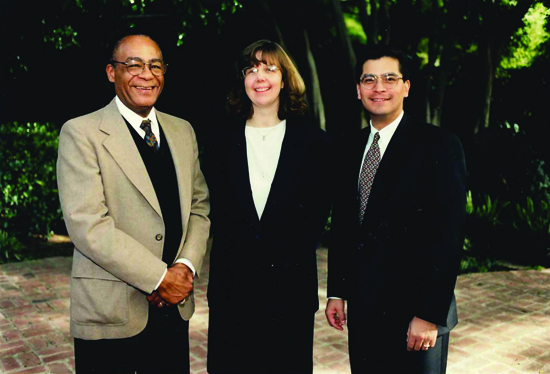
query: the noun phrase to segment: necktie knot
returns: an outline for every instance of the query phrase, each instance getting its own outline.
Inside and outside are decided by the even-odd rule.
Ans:
[[[146,119],[141,122],[140,128],[145,131],[145,140],[147,145],[155,149],[156,151],[158,148],[158,142],[156,138],[156,137],[152,131],[151,125],[151,121],[148,119]]]
[[[148,119],[144,119],[146,120],[143,120],[140,126],[140,128],[144,130],[147,133],[151,132],[151,121]]]

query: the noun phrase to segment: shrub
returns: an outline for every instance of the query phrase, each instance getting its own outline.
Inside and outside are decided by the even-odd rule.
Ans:
[[[51,233],[53,225],[58,225],[62,218],[58,196],[55,167],[58,143],[58,129],[48,123],[43,124],[33,123],[20,124],[15,122],[0,125],[0,157],[2,164],[0,171],[0,187],[2,194],[0,201],[0,230],[6,232],[8,236],[25,243],[32,237],[48,237]]]
[[[488,194],[478,198],[475,204],[469,191],[467,199],[467,220],[462,271],[469,271],[476,268],[481,272],[486,271],[501,270],[504,260],[517,265],[533,267],[541,265],[550,267],[550,198],[538,199],[527,197],[525,205],[519,203],[514,205],[509,202],[500,202],[498,198],[493,200]]]
[[[10,261],[15,260],[21,260],[21,250],[25,247],[22,243],[13,236],[9,236],[7,232],[0,230],[0,264]]]
[[[517,217],[514,223],[514,227],[519,234],[518,246],[522,246],[521,251],[525,260],[530,264],[550,266],[550,198],[534,201],[531,197],[527,197],[525,205],[517,203],[516,207]]]
[[[508,201],[502,202],[497,198],[493,199],[488,195],[484,195],[474,202],[471,191],[469,191],[467,197],[467,202],[466,209],[468,214],[466,224],[466,235],[468,246],[464,248],[470,252],[469,255],[474,256],[483,261],[487,260],[489,264],[496,259],[504,259],[507,257],[509,236],[511,223],[511,219],[502,219],[505,213],[509,213],[507,207],[511,204]]]
[[[539,151],[533,148],[531,140],[525,132],[521,130],[519,126],[505,123],[498,126],[484,130],[478,134],[473,145],[467,149],[467,163],[469,171],[469,187],[476,192],[476,196],[490,195],[492,197],[498,197],[503,201],[511,201],[513,206],[519,202],[523,202],[526,196],[531,196],[534,200],[544,199],[550,187],[550,179],[547,166]]]

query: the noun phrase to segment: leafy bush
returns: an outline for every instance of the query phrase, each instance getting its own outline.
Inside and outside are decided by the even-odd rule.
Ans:
[[[0,264],[10,261],[15,260],[21,260],[21,250],[25,247],[22,243],[14,237],[8,235],[8,233],[0,230]]]
[[[467,202],[466,209],[468,214],[475,213],[476,217],[484,221],[488,224],[494,226],[501,224],[500,218],[501,214],[506,207],[511,203],[509,202],[500,203],[498,197],[493,201],[489,195],[485,195],[480,199],[480,203],[478,203],[477,207],[474,207],[474,203],[472,197],[471,191],[469,191],[467,197]]]
[[[550,176],[547,165],[542,154],[534,148],[532,140],[518,124],[504,122],[489,129],[482,130],[468,147],[469,186],[474,192],[474,196],[469,195],[469,200],[466,235],[470,242],[469,249],[465,255],[475,257],[479,263],[490,264],[497,260],[509,261],[515,264],[531,266],[542,265],[550,266],[550,261],[547,255],[549,238],[548,227],[544,230],[545,221],[544,212],[549,212],[542,202],[547,201],[550,188]]]
[[[510,217],[501,218],[511,210],[506,208],[511,204],[508,201],[502,202],[497,198],[493,199],[488,195],[484,195],[476,200],[479,202],[474,202],[471,191],[469,191],[467,197],[467,202],[466,209],[468,214],[466,224],[466,233],[467,245],[464,250],[470,251],[469,255],[476,257],[480,261],[487,263],[489,265],[497,259],[505,259],[507,256],[507,243],[509,240],[510,227],[512,223]]]
[[[526,206],[522,206],[518,203],[516,207],[519,220],[514,223],[514,227],[520,231],[520,226],[523,226],[533,233],[541,234],[544,236],[550,236],[550,205],[548,201],[539,201],[540,205],[536,206],[531,197],[526,197]]]
[[[493,197],[498,197],[503,201],[510,201],[514,207],[516,203],[524,201],[525,197],[530,196],[536,200],[545,198],[550,186],[549,170],[541,154],[533,148],[531,138],[516,124],[505,123],[490,129],[485,129],[477,135],[474,143],[467,150],[467,163],[469,171],[469,186],[475,193],[475,197],[489,195]]]
[[[538,264],[542,263],[543,265],[550,266],[550,199],[534,201],[531,197],[526,197],[526,205],[518,204],[516,206],[517,217],[514,223],[514,228],[518,231],[519,235],[518,246],[522,246],[521,251],[523,256],[529,263]]]
[[[58,226],[62,216],[58,196],[55,165],[58,145],[58,129],[48,123],[43,124],[33,123],[21,124],[14,122],[0,125],[0,157],[2,164],[0,171],[0,187],[2,194],[0,201],[0,229],[8,234],[10,238],[15,238],[25,244],[32,237],[41,237],[45,238],[51,234],[53,224]]]
[[[498,259],[490,256],[478,250],[475,250],[469,238],[467,236],[463,247],[464,251],[461,261],[459,270],[459,274],[476,273],[482,273],[496,271],[503,271],[514,270],[509,266]]]
[[[543,266],[550,266],[550,198],[535,200],[530,197],[526,197],[526,204],[515,204],[515,210],[510,202],[500,202],[498,198],[493,200],[488,194],[478,199],[475,204],[469,191],[467,199],[467,215],[466,236],[463,260],[461,266],[461,272],[479,272],[501,270],[505,269],[503,261],[510,262],[516,265],[532,267]]]

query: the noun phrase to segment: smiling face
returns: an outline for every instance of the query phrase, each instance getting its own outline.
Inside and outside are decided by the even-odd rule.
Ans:
[[[374,88],[369,90],[365,88],[360,84],[357,84],[357,89],[358,97],[362,102],[365,108],[370,114],[373,126],[379,130],[392,122],[399,116],[403,109],[404,98],[408,96],[410,85],[410,81],[399,80],[396,86],[392,88],[386,88],[379,77]],[[399,60],[389,57],[383,57],[377,60],[368,60],[364,63],[363,68],[362,76],[366,74],[380,76],[384,74],[396,74],[401,77],[402,75],[399,68]]]
[[[136,76],[129,74],[124,64],[109,64],[106,69],[109,81],[115,83],[115,91],[120,100],[130,109],[142,117],[146,117],[150,112],[157,100],[164,86],[164,76],[154,76],[147,65],[142,73]],[[136,57],[145,62],[150,62],[153,60],[162,60],[162,54],[158,46],[154,41],[147,37],[141,36],[130,36],[122,41],[115,55],[117,61],[125,62],[129,58]]]
[[[246,94],[252,103],[255,110],[260,109],[273,109],[277,111],[279,103],[279,94],[284,85],[280,68],[271,71],[265,63],[261,62],[257,67],[259,71],[255,74],[250,74],[245,77],[244,82]],[[262,61],[261,51],[255,57],[260,61]],[[270,61],[268,65],[272,65]]]

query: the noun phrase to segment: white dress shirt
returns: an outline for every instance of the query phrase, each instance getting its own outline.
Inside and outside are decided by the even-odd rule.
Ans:
[[[126,119],[142,138],[145,138],[145,131],[140,127],[143,120],[148,119],[151,121],[151,129],[157,140],[159,147],[161,142],[159,125],[157,119],[156,112],[153,106],[149,114],[146,118],[142,117],[124,105],[117,95],[115,101],[121,115]]]
[[[380,161],[381,161],[389,143],[398,126],[404,115],[404,111],[402,111],[400,115],[392,122],[386,126],[380,131],[374,128],[371,120],[370,123],[371,131],[365,148],[361,165],[359,172],[359,177],[363,166],[365,158],[373,142],[374,136],[377,133],[379,133],[380,137],[378,142],[380,150]]]

